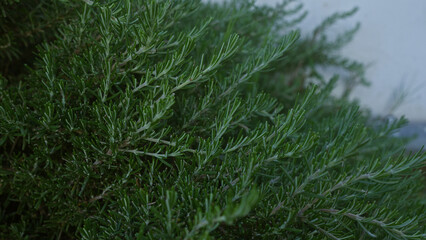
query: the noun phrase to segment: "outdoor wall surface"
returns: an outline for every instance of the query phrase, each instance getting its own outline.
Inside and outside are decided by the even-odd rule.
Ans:
[[[338,27],[337,31],[352,27],[356,22],[361,22],[361,28],[351,43],[342,49],[342,54],[371,65],[367,70],[367,78],[372,85],[368,87],[357,87],[352,96],[358,99],[362,105],[367,106],[376,114],[381,115],[393,114],[397,116],[404,115],[412,121],[426,121],[426,0],[358,0],[354,1],[332,0],[305,0],[302,1],[309,13],[302,25],[302,29],[310,30],[324,18],[337,11],[348,10],[355,6],[359,7],[358,13],[353,17],[344,21]],[[392,112],[391,107],[398,102],[402,94],[404,96],[401,105]],[[272,4],[279,1],[264,0],[258,2]]]
[[[367,72],[367,80],[372,84],[368,87],[355,87],[352,97],[357,98],[362,106],[370,108],[374,114],[383,116],[391,114],[397,116],[405,115],[410,121],[426,122],[426,0],[302,0],[297,2],[302,2],[309,13],[301,25],[303,33],[307,34],[325,18],[336,12],[346,11],[358,6],[360,11],[354,16],[345,20],[334,26],[330,34],[341,32],[355,26],[356,22],[361,22],[361,28],[351,43],[342,49],[342,55],[358,60],[369,65]],[[258,0],[256,4],[263,4],[274,5],[282,0]],[[398,105],[402,96],[402,104]],[[399,106],[394,110],[395,103]],[[214,0],[219,3],[224,0]]]

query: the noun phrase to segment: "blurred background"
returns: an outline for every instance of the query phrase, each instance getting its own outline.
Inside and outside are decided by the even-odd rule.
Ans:
[[[371,83],[369,87],[359,86],[354,89],[351,97],[358,99],[361,104],[371,109],[373,113],[385,116],[391,114],[397,116],[405,115],[409,120],[419,122],[426,121],[426,72],[426,0],[395,0],[391,1],[383,0],[367,0],[347,1],[335,0],[303,0],[304,8],[309,12],[306,18],[302,23],[302,30],[310,31],[322,20],[335,12],[347,11],[356,6],[360,9],[355,15],[338,23],[335,27],[337,33],[352,27],[359,21],[362,25],[352,41],[342,49],[342,54],[369,65],[366,71],[366,78]],[[258,0],[259,3],[275,4],[280,1],[272,0]]]

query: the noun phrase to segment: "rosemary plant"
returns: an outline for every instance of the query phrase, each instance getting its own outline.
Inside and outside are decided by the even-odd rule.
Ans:
[[[49,25],[49,36],[18,40],[39,44],[22,50],[24,55],[1,51],[2,61],[8,61],[0,76],[0,239],[371,239],[425,239],[424,177],[421,169],[425,166],[425,154],[404,154],[404,141],[390,136],[406,120],[377,124],[352,101],[330,95],[339,77],[324,79],[316,68],[323,66],[333,66],[348,72],[351,78],[344,81],[354,84],[365,83],[363,64],[338,56],[338,50],[353,37],[358,25],[332,40],[327,38],[327,28],[335,22],[354,14],[356,9],[330,16],[310,35],[300,36],[297,25],[306,15],[301,5],[293,1],[284,1],[276,7],[257,6],[252,1],[240,0],[219,4],[185,0],[175,1],[162,0],[70,1],[44,0],[37,10],[42,14],[32,20],[36,26],[46,24],[52,16],[61,16],[55,24]],[[9,31],[1,36],[1,41],[29,26],[16,21],[7,26],[2,21],[0,27]],[[19,70],[19,77],[7,70],[12,67]],[[11,15],[17,16],[23,8],[17,7]],[[23,0],[15,6],[35,3]],[[30,61],[20,56],[35,54]]]

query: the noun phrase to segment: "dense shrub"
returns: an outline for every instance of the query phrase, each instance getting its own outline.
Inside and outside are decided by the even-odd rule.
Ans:
[[[425,239],[424,182],[420,168],[425,164],[425,155],[420,153],[410,155],[403,152],[403,141],[390,136],[405,120],[378,124],[346,98],[349,87],[341,99],[329,95],[339,78],[325,79],[316,68],[332,66],[347,72],[345,82],[351,85],[365,82],[362,64],[339,56],[337,50],[350,40],[358,26],[330,40],[324,31],[336,21],[353,14],[355,10],[329,17],[310,35],[300,37],[296,27],[306,14],[298,4],[288,0],[276,7],[259,7],[248,1],[235,1],[223,5],[202,3],[195,1],[127,1],[60,1],[65,18],[50,28],[51,37],[43,38],[29,71],[23,70],[27,61],[19,57],[9,58],[10,64],[24,72],[24,77],[3,72],[0,82],[1,215],[0,230],[2,239],[260,239],[264,238],[283,239]],[[53,11],[51,1],[42,1],[46,11]]]
[[[54,39],[54,34],[55,30],[60,23],[67,20],[75,11],[76,4],[69,4],[65,5],[64,1],[56,0],[2,0],[0,4],[0,71],[3,75],[11,77],[14,81],[21,80],[25,73],[25,64],[31,65],[34,60],[34,54],[36,51],[36,46],[44,41]]]

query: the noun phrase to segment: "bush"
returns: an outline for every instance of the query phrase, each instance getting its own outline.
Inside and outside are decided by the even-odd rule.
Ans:
[[[70,13],[50,30],[57,37],[52,41],[45,38],[30,69],[20,82],[15,75],[3,73],[0,86],[1,216],[1,239],[251,239],[266,238],[289,239],[425,239],[424,180],[421,169],[425,162],[425,154],[404,154],[404,140],[395,139],[390,134],[406,120],[379,124],[346,98],[349,87],[341,99],[330,95],[338,77],[326,81],[317,68],[333,66],[348,72],[346,82],[352,84],[365,83],[362,64],[339,56],[336,51],[350,40],[358,26],[331,40],[326,38],[326,29],[336,21],[352,15],[356,10],[334,15],[324,21],[311,35],[302,37],[294,30],[305,15],[300,5],[287,0],[277,7],[257,7],[250,1],[235,1],[222,5],[192,1],[129,1],[61,2],[61,9]],[[12,65],[22,67],[27,62],[14,57]]]
[[[71,4],[65,5],[63,1],[57,0],[44,0],[40,1],[28,0],[4,0],[0,2],[0,63],[1,61],[0,72],[4,75],[10,77],[17,81],[24,77],[25,64],[32,64],[34,57],[35,47],[44,41],[53,39],[55,30],[58,24],[69,18],[71,14],[75,12],[76,4]]]

